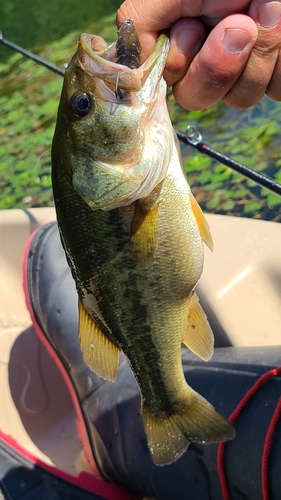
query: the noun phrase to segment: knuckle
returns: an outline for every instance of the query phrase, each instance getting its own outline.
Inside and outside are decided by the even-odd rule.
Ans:
[[[220,92],[222,92],[226,89],[228,89],[231,84],[237,77],[237,71],[233,71],[233,69],[221,68],[215,68],[209,65],[205,71],[207,78],[205,83],[205,87],[211,88]],[[241,72],[239,71],[238,75]]]
[[[266,56],[270,56],[275,54],[279,52],[281,44],[281,39],[280,30],[276,33],[272,33],[270,37],[268,31],[264,31],[260,32],[257,40],[253,48],[253,53],[257,55],[258,57],[262,59]]]
[[[264,94],[264,89],[263,91],[259,90],[258,92],[253,92],[253,86],[251,89],[243,90],[240,85],[238,88],[234,88],[229,91],[224,97],[223,102],[229,106],[234,108],[243,110],[247,109],[255,104],[260,101]]]

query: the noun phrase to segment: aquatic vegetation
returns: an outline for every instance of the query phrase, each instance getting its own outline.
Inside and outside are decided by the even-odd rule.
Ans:
[[[0,124],[0,187],[1,191],[0,204],[0,209],[29,207],[33,206],[49,206],[53,204],[50,173],[51,167],[50,152],[62,82],[62,78],[29,60],[24,59],[20,54],[12,54],[9,59],[0,64],[0,105],[1,109]],[[46,59],[61,67],[68,62],[76,46],[79,32],[73,32],[61,39],[39,48],[36,52]],[[116,32],[114,25],[114,17],[113,15],[98,22],[98,27],[94,25],[89,28],[94,31],[98,29],[108,40],[114,40]]]
[[[257,171],[265,173],[280,182],[281,178],[280,121],[280,103],[276,103],[265,97],[262,101],[249,110],[244,111],[232,110],[222,103],[202,112],[189,112],[188,114],[177,105],[172,98],[169,99],[170,109],[175,127],[184,130],[187,124],[195,125],[203,135],[204,141],[213,147],[218,149]],[[207,157],[189,147],[183,146],[183,154],[185,161],[185,167],[192,190],[204,211],[224,214],[235,215],[281,221],[281,200],[279,196],[259,187],[253,182],[234,172],[230,169]],[[181,119],[178,123],[177,118]]]
[[[0,186],[1,190],[0,209],[36,206],[48,206],[53,204],[50,176],[50,151],[62,81],[60,77],[54,74],[17,54],[13,54],[0,64]],[[232,110],[221,103],[207,110],[196,112],[188,112],[179,107],[169,92],[168,103],[173,122],[176,128],[183,131],[188,124],[194,124],[201,131],[206,142],[251,167],[264,172],[281,182],[281,158],[280,139],[281,121],[280,104],[265,98],[257,105],[247,111]],[[183,145],[182,149],[189,181],[198,200],[205,211],[276,220],[281,220],[281,199],[255,184],[189,147]],[[73,32],[61,39],[38,48],[36,52],[53,63],[62,66],[69,62],[70,56],[74,51],[79,33]],[[89,31],[103,36],[107,41],[114,40],[116,36],[113,15],[89,27]]]

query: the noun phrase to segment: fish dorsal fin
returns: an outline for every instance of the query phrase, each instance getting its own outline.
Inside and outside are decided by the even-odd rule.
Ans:
[[[135,211],[131,226],[131,249],[136,260],[141,263],[147,264],[154,255],[157,243],[158,214],[159,204],[158,202],[151,208],[147,208],[142,204],[137,202],[136,204]]]
[[[191,192],[190,197],[192,210],[194,215],[203,241],[208,247],[212,252],[213,250],[213,241],[209,226],[200,206],[199,205],[194,196]]]
[[[191,298],[188,313],[188,322],[187,329],[183,338],[182,341],[189,349],[203,360],[207,361],[212,357],[214,346],[214,340],[213,333],[206,316],[199,302],[198,295],[194,292]]]
[[[116,381],[118,371],[119,357],[119,350],[101,331],[97,324],[88,313],[80,300],[79,301],[79,330],[80,346],[84,360],[95,373],[101,377],[112,382]]]

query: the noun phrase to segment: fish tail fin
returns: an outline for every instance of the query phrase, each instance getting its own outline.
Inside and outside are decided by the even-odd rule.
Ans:
[[[235,434],[234,428],[209,402],[189,387],[189,395],[188,399],[177,404],[173,410],[169,412],[152,412],[146,405],[144,400],[143,409],[143,419],[149,447],[154,463],[161,466],[172,463],[180,457],[185,451],[191,442],[207,443],[225,441],[233,438]]]

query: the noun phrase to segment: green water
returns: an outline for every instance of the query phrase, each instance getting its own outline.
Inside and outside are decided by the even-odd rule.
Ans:
[[[119,0],[26,0],[1,0],[0,5],[0,29],[4,37],[26,48],[32,49],[38,46],[60,38],[71,31],[75,30],[82,31],[92,24],[97,22],[105,16],[114,13],[122,2]],[[0,45],[0,59],[6,58],[10,55],[9,51]]]
[[[50,152],[62,82],[60,77],[0,45],[0,209],[52,205],[51,172]],[[95,0],[80,2],[76,0],[52,0],[48,2],[27,0],[21,1],[0,0],[0,29],[5,37],[24,47],[35,51],[46,59],[61,67],[68,63],[76,49],[79,32],[89,29],[93,33],[101,35],[110,43],[116,38],[115,13],[122,0]],[[198,127],[206,142],[256,170],[268,174],[281,184],[281,104],[266,98],[248,111],[233,110],[221,103],[207,110],[196,112],[188,112],[177,106],[170,94],[168,99],[170,114],[175,127],[183,132],[188,124]],[[183,158],[189,182],[204,211],[281,221],[281,198],[265,190],[189,147],[182,147]]]

